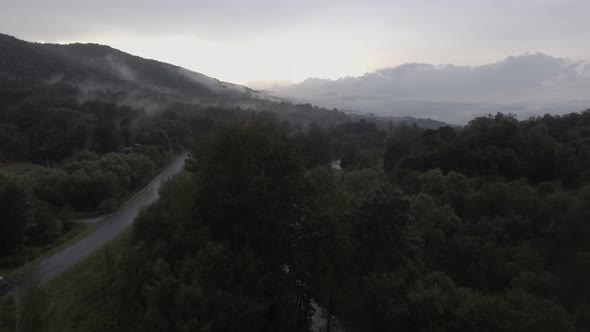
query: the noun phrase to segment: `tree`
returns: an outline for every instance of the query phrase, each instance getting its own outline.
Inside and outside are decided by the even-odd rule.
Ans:
[[[2,217],[0,221],[0,256],[4,256],[18,252],[24,243],[28,226],[33,222],[34,214],[34,209],[31,199],[18,185],[13,182],[9,182],[0,188],[0,214]]]
[[[213,243],[220,243],[225,259],[211,264],[223,264],[229,275],[215,282],[212,275],[207,278],[207,292],[216,291],[226,293],[234,305],[223,304],[227,314],[235,320],[228,326],[229,322],[213,321],[212,328],[264,330],[279,328],[287,330],[297,327],[293,314],[297,309],[293,305],[293,290],[296,282],[288,271],[293,259],[292,230],[298,219],[303,171],[301,160],[294,146],[288,142],[277,124],[271,119],[261,117],[246,125],[223,127],[211,134],[193,153],[196,159],[195,182],[196,193],[195,216],[196,222],[207,228],[210,232]]]

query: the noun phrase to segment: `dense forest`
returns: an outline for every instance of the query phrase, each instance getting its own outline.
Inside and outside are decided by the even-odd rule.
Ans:
[[[191,148],[199,136],[217,123],[247,118],[254,109],[243,109],[239,105],[261,107],[279,114],[281,119],[296,125],[303,131],[312,122],[322,126],[347,120],[348,116],[340,111],[323,109],[307,104],[295,104],[255,99],[252,91],[194,73],[186,73],[178,67],[133,56],[106,46],[91,44],[57,45],[29,43],[0,33],[0,200],[2,219],[0,223],[0,271],[12,269],[29,261],[77,231],[77,225],[72,220],[115,210],[132,195],[150,182],[174,155]]]
[[[174,102],[154,114],[144,108],[121,106],[118,100],[121,94],[106,90],[95,91],[95,99],[80,100],[81,90],[68,84],[32,86],[17,88],[13,82],[0,89],[0,165],[33,170],[22,175],[0,169],[0,187],[15,196],[23,203],[15,204],[8,199],[0,201],[5,207],[3,215],[15,215],[15,218],[4,218],[0,224],[0,236],[6,238],[0,251],[0,269],[17,266],[37,255],[39,250],[57,241],[74,226],[68,221],[74,217],[113,211],[132,194],[150,182],[166,164],[171,155],[190,148],[202,133],[219,123],[247,118],[254,111],[237,108],[226,108]],[[294,110],[282,112],[282,117],[302,130],[312,122],[324,125],[347,119],[344,113],[300,105],[285,104],[275,106]]]
[[[79,300],[93,312],[75,316],[70,327],[101,331],[304,331],[321,324],[329,330],[372,331],[590,331],[589,246],[590,188],[588,180],[590,157],[590,111],[559,116],[547,116],[519,121],[512,115],[499,114],[475,119],[463,128],[442,127],[434,130],[405,125],[387,127],[365,120],[345,122],[329,127],[312,126],[302,131],[266,112],[215,125],[198,139],[184,171],[161,188],[161,199],[141,213],[123,250],[103,261],[97,272],[100,287],[86,287]],[[329,166],[335,157],[341,157],[340,167]],[[322,311],[324,319],[312,318],[316,310]]]
[[[118,106],[105,100],[76,101],[79,91],[68,85],[58,85],[50,87],[3,88],[0,105],[0,161],[9,166],[17,162],[30,162],[25,166],[34,170],[22,176],[0,171],[0,185],[5,196],[17,200],[18,204],[8,198],[0,200],[3,205],[3,215],[15,216],[3,218],[0,233],[3,239],[0,254],[0,267],[18,266],[38,253],[37,248],[42,248],[60,239],[73,226],[69,221],[73,216],[112,211],[132,193],[146,185],[165,164],[169,155],[184,148],[191,130],[191,122],[176,113],[169,112],[150,118],[143,116],[141,110]]]
[[[0,224],[0,271],[20,266],[75,232],[77,225],[70,220],[115,210],[132,195],[151,181],[174,155],[191,148],[203,133],[220,123],[246,120],[252,112],[267,111],[274,113],[278,120],[294,127],[291,132],[301,140],[306,140],[300,133],[327,127],[363,117],[307,104],[296,104],[286,101],[260,98],[254,90],[224,82],[175,66],[134,56],[106,46],[94,44],[77,44],[65,45],[30,43],[0,33],[0,185],[4,218]],[[332,150],[316,150],[309,161],[313,164],[332,158]],[[417,123],[436,128],[440,123],[430,120],[405,118],[386,121]]]

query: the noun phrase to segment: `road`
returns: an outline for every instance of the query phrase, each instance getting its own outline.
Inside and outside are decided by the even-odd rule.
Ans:
[[[155,202],[159,196],[158,191],[161,183],[181,170],[188,153],[184,153],[173,160],[151,183],[116,212],[100,217],[89,219],[87,222],[93,223],[97,228],[94,232],[74,244],[55,254],[46,258],[33,268],[30,273],[21,280],[20,284],[22,285],[23,281],[35,285],[41,285],[55,278],[99,249],[119,234],[128,227],[139,213],[143,207]]]

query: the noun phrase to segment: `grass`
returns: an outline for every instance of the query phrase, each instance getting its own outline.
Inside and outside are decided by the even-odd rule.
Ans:
[[[88,224],[76,222],[73,228],[61,238],[60,242],[48,247],[36,258],[15,269],[10,269],[0,270],[0,275],[1,275],[8,279],[17,279],[21,276],[29,271],[40,262],[44,259],[60,251],[90,234],[95,230],[95,226]]]
[[[111,272],[115,267],[115,261],[129,241],[132,227],[128,228],[89,257],[68,270],[60,276],[41,287],[30,291],[23,295],[21,326],[21,330],[42,331],[102,331],[112,327],[112,323],[101,308],[105,299],[105,295],[113,281]],[[9,278],[15,278],[27,272],[42,260],[75,242],[85,237],[96,229],[92,224],[76,223],[78,226],[68,233],[60,244],[19,268],[0,275],[4,275]],[[30,182],[35,172],[43,167],[27,163],[16,163],[9,165],[0,165],[0,172],[13,179],[17,178],[26,179]],[[0,304],[0,330],[13,331],[11,322],[12,314],[2,314],[14,311],[14,297],[7,297]],[[129,194],[129,199],[118,207],[122,207],[145,189]]]
[[[28,162],[14,162],[8,163],[0,164],[0,173],[1,173],[10,179],[15,181],[21,184],[29,184],[35,181],[38,176],[40,170],[42,170],[46,167],[32,163]]]
[[[45,290],[32,290],[24,295],[25,301],[22,312],[22,322],[20,331],[40,331],[44,330],[42,321],[43,317],[38,314],[44,311],[46,301],[51,298],[46,296]],[[51,248],[35,259],[29,262],[17,269],[0,273],[8,279],[15,279],[26,273],[42,260],[60,250],[86,236],[94,230],[94,226],[80,223],[76,223],[77,225],[62,238],[62,242],[58,245]],[[12,294],[0,299],[0,331],[5,331],[7,332],[16,331],[15,327],[16,321],[15,314],[15,298]]]
[[[100,309],[102,296],[110,286],[111,273],[118,255],[122,252],[129,240],[131,233],[131,226],[89,257],[47,284],[41,290],[44,301],[43,311],[38,313],[42,319],[44,331],[57,331],[61,332],[72,331],[98,331],[103,330],[103,326],[108,326],[110,321],[109,317],[104,317]]]
[[[105,313],[104,305],[108,303],[109,290],[115,280],[112,272],[115,268],[121,253],[128,243],[131,233],[131,226],[99,250],[58,277],[39,288],[30,288],[20,295],[21,309],[20,331],[51,332],[105,331],[113,328],[112,319]],[[4,332],[15,331],[16,320],[15,315],[16,310],[14,297],[10,296],[0,300],[0,330]]]

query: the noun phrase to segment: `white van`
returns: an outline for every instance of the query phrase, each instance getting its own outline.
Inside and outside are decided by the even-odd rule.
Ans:
[[[1,275],[0,277],[0,297],[2,296],[11,289],[10,285]]]

